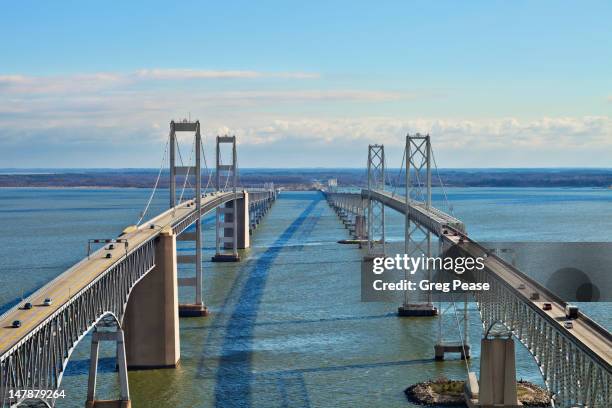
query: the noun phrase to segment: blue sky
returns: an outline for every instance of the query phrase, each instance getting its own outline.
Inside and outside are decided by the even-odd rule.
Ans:
[[[385,143],[391,165],[399,166],[402,141],[406,132],[430,132],[441,167],[504,167],[611,166],[612,151],[612,2],[505,1],[461,2],[400,1],[396,2],[183,2],[171,8],[167,2],[4,2],[0,16],[0,162],[0,167],[153,167],[158,166],[170,119],[188,115],[199,119],[209,140],[218,133],[235,133],[239,139],[240,165],[254,167],[363,166],[368,143]]]

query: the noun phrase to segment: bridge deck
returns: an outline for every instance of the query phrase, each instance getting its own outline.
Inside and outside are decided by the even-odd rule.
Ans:
[[[410,217],[413,221],[417,222],[437,235],[441,234],[444,227],[449,226],[460,231],[465,232],[465,225],[459,220],[433,207],[428,208],[422,203],[410,199],[408,204]],[[371,191],[364,189],[361,194],[363,198],[367,198],[371,194],[372,198],[397,211],[402,213],[406,212],[405,196],[397,196],[389,192],[374,190]]]
[[[485,264],[488,269],[496,275],[516,292],[541,315],[557,325],[559,330],[565,333],[584,350],[598,360],[604,363],[610,369],[612,362],[612,335],[587,316],[581,313],[577,319],[573,319],[573,328],[569,329],[564,328],[565,316],[565,302],[534,280],[511,266],[495,255],[488,254]],[[424,223],[429,223],[431,229],[451,244],[457,245],[474,257],[482,256],[486,252],[485,248],[461,233],[464,229],[463,223],[439,210],[432,208],[428,210],[418,205],[410,205],[410,211],[419,213],[418,217],[425,217]],[[401,212],[405,211],[405,198],[401,196],[394,196],[387,192],[372,191],[373,196],[388,206]],[[445,226],[458,231],[457,235],[441,233]],[[542,310],[543,303],[551,303],[552,309],[547,311]],[[530,299],[530,295],[535,291],[540,295],[537,301]],[[525,289],[518,289],[520,285],[524,285]],[[367,194],[367,190],[363,190],[362,195]],[[463,236],[463,242],[459,242]]]
[[[92,253],[88,259],[86,258],[67,270],[0,317],[0,356],[16,345],[56,312],[76,294],[105,272],[114,264],[126,256],[126,250],[123,244],[115,244],[115,249],[109,250],[102,248]],[[128,254],[146,242],[156,237],[163,228],[176,226],[186,219],[195,216],[195,206],[186,202],[174,208],[170,209],[148,221],[142,224],[137,230],[127,233],[121,237],[128,240]],[[202,215],[211,211],[223,202],[231,201],[234,193],[226,192],[209,195],[202,198]],[[43,306],[44,298],[51,298],[53,303],[49,306]],[[29,310],[21,309],[26,302],[32,303],[33,308]],[[21,320],[21,327],[13,328],[11,323],[16,320]],[[110,252],[113,257],[109,259],[104,256]],[[244,197],[242,192],[238,192],[238,198]],[[154,229],[149,228],[151,224],[155,225]]]
[[[569,329],[564,328],[564,323],[567,319],[565,313],[565,302],[549,291],[536,281],[517,270],[496,256],[489,254],[485,261],[485,265],[489,271],[494,273],[506,284],[512,288],[541,315],[558,326],[558,330],[564,332],[586,352],[590,354],[596,359],[604,363],[610,369],[612,362],[612,338],[607,330],[601,327],[587,316],[580,313],[577,319],[572,319],[573,327]],[[450,235],[443,238],[449,242],[456,245],[474,257],[483,256],[484,248],[465,236],[460,244],[460,235],[454,236]],[[530,299],[532,292],[536,292],[540,295],[537,301]],[[551,310],[543,310],[543,303],[551,303]]]

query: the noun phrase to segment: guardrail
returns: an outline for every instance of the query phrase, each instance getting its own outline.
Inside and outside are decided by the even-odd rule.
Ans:
[[[500,257],[494,254],[487,248],[467,236],[461,232],[449,227],[449,232],[461,236],[464,241],[478,248],[482,255],[486,254],[487,258],[493,258],[507,269],[563,308],[569,304],[540,283]],[[554,323],[554,327],[558,326],[558,322],[550,316],[526,296],[498,275],[491,271],[491,272],[501,283],[510,288],[515,295],[523,299],[526,304],[542,317],[550,323]],[[580,311],[578,320],[587,325],[604,338],[608,342],[612,343],[612,334],[605,328]],[[574,336],[570,335],[567,331],[563,330],[559,332],[582,349],[588,354],[610,370],[611,368],[610,364],[595,353],[586,345]],[[449,238],[444,235],[448,242],[452,242]],[[476,254],[470,253],[471,257]],[[466,252],[468,250],[462,249]]]

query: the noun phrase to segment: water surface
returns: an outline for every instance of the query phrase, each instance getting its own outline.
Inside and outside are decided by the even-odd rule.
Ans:
[[[209,262],[215,241],[210,218],[205,221],[204,273],[205,301],[212,312],[210,317],[180,319],[181,363],[178,369],[130,371],[132,401],[136,407],[353,407],[357,406],[410,407],[402,392],[409,384],[443,375],[452,378],[464,378],[466,363],[458,359],[442,362],[433,361],[433,345],[439,333],[437,319],[398,318],[395,314],[396,304],[360,302],[359,264],[362,254],[356,247],[336,244],[337,239],[347,238],[347,232],[318,192],[284,192],[252,236],[252,247],[241,254],[245,260],[238,264],[221,264]],[[87,238],[111,238],[137,219],[150,191],[133,189],[0,189],[0,222],[3,227],[0,249],[0,304],[7,305],[51,279],[85,255]],[[588,189],[521,189],[468,188],[447,190],[455,215],[465,221],[472,238],[492,241],[559,240],[560,236],[576,241],[609,241],[606,231],[612,230],[612,191]],[[57,407],[82,407],[85,397],[90,339],[86,338],[77,348],[69,364],[63,384],[69,397]],[[117,383],[112,349],[103,349],[97,393],[101,399],[117,396]],[[517,346],[517,369],[519,377],[542,383],[534,361],[521,346]],[[474,305],[469,305],[470,331],[474,355],[470,369],[477,371],[481,325]],[[390,239],[399,243],[403,237],[403,217],[388,210],[387,226]],[[591,309],[597,319],[610,327],[611,321],[608,306]],[[153,204],[152,213],[160,212],[168,203],[163,191]],[[458,336],[453,320],[442,321],[445,336]],[[194,294],[182,288],[180,297],[189,302]],[[181,243],[178,251],[190,252],[189,244]],[[443,206],[441,194],[433,195],[438,206]],[[181,276],[191,272],[181,267]]]

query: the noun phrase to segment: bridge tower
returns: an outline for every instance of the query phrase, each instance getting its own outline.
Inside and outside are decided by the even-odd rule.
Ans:
[[[216,252],[212,262],[235,262],[240,260],[238,250],[250,247],[249,226],[249,211],[248,194],[245,190],[243,194],[244,198],[238,198],[237,186],[238,182],[237,163],[236,136],[217,136],[216,143],[216,185],[217,191],[231,191],[234,195],[234,199],[226,203],[224,207],[217,207],[216,212]],[[231,159],[228,164],[224,164],[222,158],[222,148],[223,144],[229,144],[231,148]]]
[[[518,408],[522,406],[517,397],[517,389],[515,355],[515,346],[511,331],[506,328],[501,322],[494,322],[488,329],[481,341],[480,374],[480,381],[478,381],[474,372],[469,372],[465,389],[466,402],[469,408],[484,408],[489,407],[512,408]]]
[[[371,198],[372,190],[384,191],[385,187],[385,162],[384,145],[369,145],[368,152],[368,163],[367,167],[368,183],[367,223],[368,253],[369,257],[385,256],[385,217],[384,204]]]
[[[407,210],[411,201],[416,201],[422,203],[428,211],[431,207],[431,147],[430,136],[418,134],[413,135],[407,134],[406,139],[405,152],[406,158],[405,163],[405,183],[406,187],[405,202]],[[405,211],[405,253],[410,257],[432,256],[432,233],[420,224],[411,221],[409,211]],[[408,289],[404,293],[404,302],[398,309],[398,315],[403,316],[433,316],[438,314],[437,309],[433,306],[431,290],[427,295],[427,300],[420,299],[410,302],[408,295]],[[428,278],[431,282],[432,272],[428,270]],[[425,179],[421,180],[424,171]]]
[[[170,208],[182,203],[177,202],[177,176],[184,176],[183,189],[180,196],[179,201],[183,198],[184,189],[187,185],[191,176],[195,177],[194,200],[197,212],[201,215],[201,200],[202,196],[201,185],[201,160],[202,144],[199,121],[192,122],[184,120],[179,122],[172,121],[170,125]],[[202,263],[202,224],[200,216],[195,221],[195,231],[184,232],[178,236],[176,240],[193,242],[195,254],[191,255],[177,255],[177,264],[195,264],[195,278],[179,278],[179,287],[195,287],[195,296],[194,303],[183,304],[179,305],[179,314],[183,317],[208,315],[208,311],[202,300],[202,284],[203,280]],[[195,166],[184,165],[177,167],[176,158],[176,152],[178,144],[176,132],[194,132],[194,148]]]

